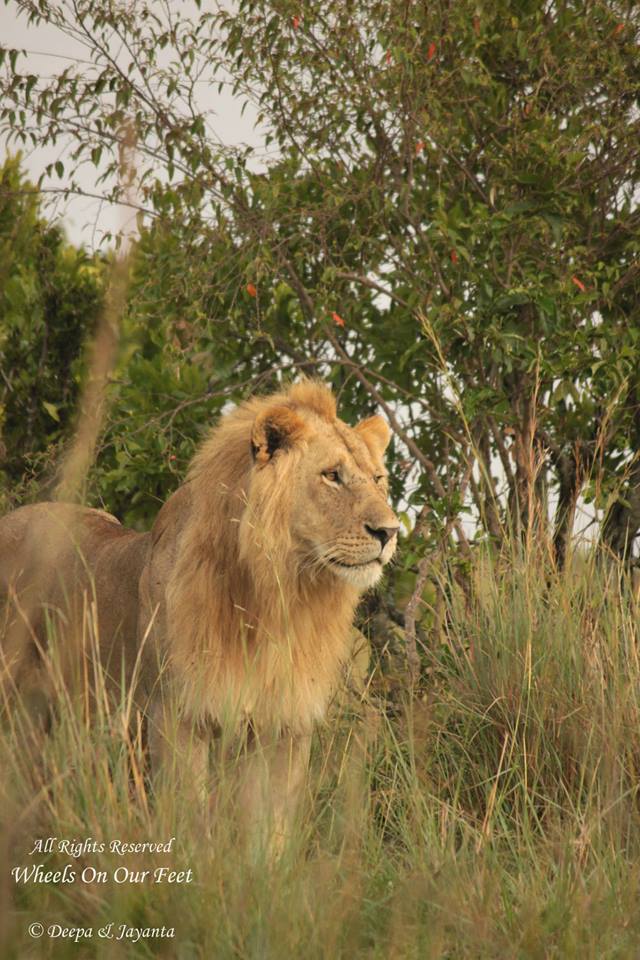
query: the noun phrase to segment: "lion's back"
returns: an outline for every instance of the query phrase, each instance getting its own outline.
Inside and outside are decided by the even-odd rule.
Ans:
[[[136,533],[122,526],[116,518],[101,510],[60,503],[39,503],[19,508],[0,519],[0,601],[4,600],[4,615],[0,624],[5,657],[12,657],[16,665],[12,673],[27,671],[39,661],[38,644],[47,645],[52,622],[60,640],[68,652],[76,639],[86,644],[89,633],[94,632],[90,642],[99,644],[103,666],[115,676],[121,676],[123,663],[129,675],[135,660],[137,641],[138,583],[149,554],[149,535]],[[78,659],[77,651],[71,656]]]

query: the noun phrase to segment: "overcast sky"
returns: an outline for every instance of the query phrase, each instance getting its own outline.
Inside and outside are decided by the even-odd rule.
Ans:
[[[25,17],[17,15],[17,4],[0,4],[0,36],[3,46],[27,51],[28,57],[28,71],[42,77],[50,76],[65,67],[65,61],[86,58],[86,49],[53,27],[30,25]],[[125,210],[84,198],[74,197],[55,204],[50,214],[62,216],[68,237],[72,242],[93,248],[99,244],[105,232],[116,232],[125,228],[131,217]],[[249,143],[255,146],[257,139],[254,129],[254,114],[249,109],[240,117],[240,104],[229,94],[221,93],[203,83],[201,92],[203,108],[213,112],[213,125],[217,136],[227,144]],[[47,165],[59,159],[64,149],[62,145],[43,149],[25,151],[24,165],[29,175],[36,179]],[[94,188],[95,174],[89,168],[77,177],[88,190]],[[185,0],[171,0],[184,11]],[[4,159],[6,144],[0,142],[0,157]],[[20,59],[18,67],[26,72],[25,61]],[[50,185],[59,186],[60,182],[56,176]]]

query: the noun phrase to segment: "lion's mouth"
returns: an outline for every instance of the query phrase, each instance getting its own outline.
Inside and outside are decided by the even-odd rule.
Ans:
[[[361,592],[375,585],[382,575],[384,562],[381,556],[364,562],[349,562],[332,558],[326,558],[329,567],[333,572],[334,576],[347,582]]]
[[[376,564],[382,566],[382,559],[379,557],[360,563],[348,563],[332,558],[328,558],[330,563],[347,569],[360,569]]]

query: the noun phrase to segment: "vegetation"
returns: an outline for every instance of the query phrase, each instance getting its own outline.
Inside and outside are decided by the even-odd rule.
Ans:
[[[8,505],[24,496],[50,459],[52,450],[73,425],[83,367],[84,342],[92,331],[102,303],[102,261],[65,242],[61,227],[49,224],[40,214],[38,197],[23,177],[17,157],[6,160],[0,172],[0,504]]]
[[[631,0],[380,3],[375,0],[241,0],[228,11],[219,5],[5,0],[12,9],[84,43],[87,57],[43,78],[18,51],[0,48],[0,126],[13,148],[56,145],[61,156],[45,173],[64,192],[84,192],[79,171],[91,165],[106,200],[125,200],[139,211],[139,238],[127,261],[127,293],[106,416],[86,496],[137,528],[149,527],[160,502],[176,487],[199,439],[227,403],[301,373],[319,374],[334,385],[346,421],[377,409],[390,419],[392,495],[407,527],[396,566],[382,591],[364,602],[362,624],[374,651],[368,695],[318,734],[306,816],[284,857],[265,874],[241,858],[222,817],[207,845],[179,802],[148,796],[138,745],[127,742],[118,710],[90,729],[68,704],[34,764],[24,717],[3,731],[8,848],[17,860],[32,835],[180,837],[180,856],[196,875],[194,887],[25,886],[14,889],[19,920],[7,931],[7,956],[27,956],[26,921],[64,918],[78,926],[116,917],[135,926],[176,925],[176,940],[122,946],[122,956],[634,957],[638,955],[638,612],[629,565],[640,528],[639,171],[639,7]],[[49,493],[78,416],[87,342],[100,317],[116,252],[102,257],[74,249],[40,213],[40,199],[13,157],[0,170],[0,499],[3,508]],[[254,145],[220,144],[204,91],[231,89],[258,119]],[[115,947],[43,942],[41,956],[113,956]],[[601,550],[575,544],[576,511],[589,502]],[[91,864],[106,870],[117,864],[99,854]]]
[[[192,884],[114,883],[14,884],[10,888],[16,910],[2,954],[9,959],[34,955],[26,927],[33,921],[99,928],[112,921],[137,927],[175,927],[175,939],[115,943],[94,939],[80,944],[41,938],[37,957],[280,957],[525,958],[632,958],[638,955],[640,932],[637,907],[640,853],[639,771],[640,685],[637,601],[619,593],[617,580],[588,564],[556,578],[535,559],[499,564],[485,554],[472,574],[476,589],[470,605],[459,591],[451,594],[442,642],[427,652],[430,683],[423,697],[392,709],[384,689],[385,674],[375,671],[367,696],[318,732],[305,817],[279,862],[268,865],[243,859],[225,813],[216,818],[207,842],[182,801],[181,780],[161,799],[148,797],[141,774],[139,746],[123,737],[125,708],[103,713],[90,725],[67,705],[37,760],[23,747],[29,727],[19,714],[2,734],[2,810],[7,834],[5,862],[19,866],[42,862],[49,869],[94,867],[110,874],[120,865],[138,871],[161,865],[194,870]],[[173,855],[86,853],[77,860],[61,853],[28,857],[35,837],[141,841],[178,837]]]
[[[396,410],[395,488],[419,511],[428,505],[432,540],[465,539],[458,517],[470,511],[479,530],[500,544],[506,535],[541,531],[555,541],[556,556],[564,559],[580,494],[610,516],[605,539],[625,556],[640,525],[637,503],[638,251],[638,7],[630,2],[437,2],[424,5],[243,0],[230,12],[173,5],[9,1],[34,23],[51,23],[86,47],[89,56],[46,79],[34,75],[17,51],[4,51],[2,124],[15,142],[66,147],[67,153],[49,171],[66,191],[82,190],[77,169],[88,162],[100,173],[105,196],[137,203],[146,226],[132,308],[150,366],[135,368],[157,398],[167,390],[195,416],[217,411],[212,395],[231,388],[236,395],[274,371],[316,369],[337,382],[345,409],[386,403]],[[220,144],[199,90],[228,86],[258,115],[257,146],[238,148]],[[115,421],[148,420],[148,393],[133,386],[115,406]],[[153,476],[166,449],[155,422],[137,436]],[[136,167],[137,201],[127,178],[116,176],[124,162]]]

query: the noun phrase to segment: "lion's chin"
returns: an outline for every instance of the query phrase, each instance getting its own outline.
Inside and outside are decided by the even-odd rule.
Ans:
[[[383,566],[380,560],[376,559],[367,563],[356,565],[349,565],[337,563],[331,563],[330,568],[334,575],[356,587],[360,590],[365,590],[374,586],[379,580],[383,571]]]

